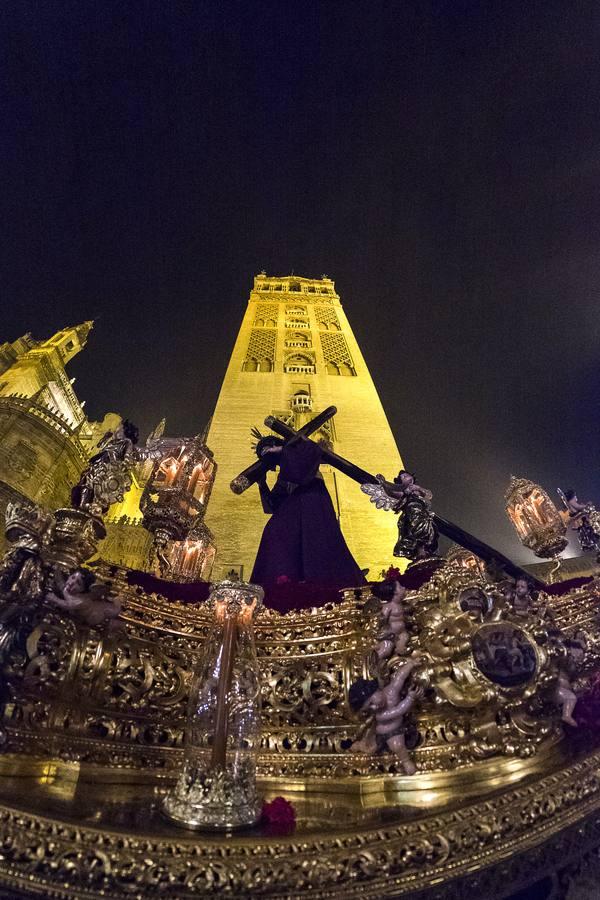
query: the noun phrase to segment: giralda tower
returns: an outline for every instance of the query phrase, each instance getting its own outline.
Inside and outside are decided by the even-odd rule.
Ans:
[[[212,578],[221,578],[233,569],[244,579],[249,578],[266,518],[255,486],[237,496],[229,488],[230,481],[253,461],[250,429],[255,425],[265,434],[268,430],[263,424],[266,415],[275,415],[296,428],[325,408],[334,404],[339,411],[323,430],[336,452],[368,471],[393,477],[402,466],[396,443],[369,372],[337,295],[333,281],[329,278],[267,277],[264,273],[256,277],[211,422],[208,443],[219,466],[207,513],[207,523],[216,537],[217,555]],[[369,569],[373,579],[393,561],[392,550],[396,537],[395,515],[375,509],[354,481],[327,466],[320,467],[336,510],[344,536],[360,567]]]

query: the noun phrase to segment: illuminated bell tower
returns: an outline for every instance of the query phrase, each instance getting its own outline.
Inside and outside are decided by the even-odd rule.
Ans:
[[[268,434],[263,419],[272,413],[296,428],[330,405],[336,405],[338,412],[324,430],[324,435],[332,441],[335,452],[374,474],[381,472],[393,478],[402,466],[397,446],[373,382],[337,295],[333,281],[329,278],[267,277],[264,273],[256,277],[212,419],[208,441],[218,463],[218,471],[207,513],[206,521],[216,538],[217,555],[212,578],[221,578],[233,569],[244,579],[249,578],[267,516],[263,512],[256,486],[237,496],[229,488],[230,481],[254,460],[250,433],[253,425]],[[380,571],[393,561],[392,550],[397,536],[395,516],[376,509],[353,481],[328,466],[320,467],[349,547],[360,567],[370,569],[370,578],[378,578]]]

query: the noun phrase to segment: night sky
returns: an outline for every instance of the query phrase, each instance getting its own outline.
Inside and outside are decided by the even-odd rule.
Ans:
[[[333,277],[407,464],[433,492],[436,511],[520,560],[529,560],[504,516],[503,494],[511,473],[536,479],[552,493],[559,484],[599,503],[598,446],[600,242],[600,4],[583,2],[340,2],[168,2],[6,1],[0,4],[0,199],[4,232],[0,247],[0,342],[30,331],[38,338],[90,317],[98,319],[86,349],[68,368],[92,419],[114,409],[137,421],[144,435],[165,414],[170,434],[198,433],[211,414],[253,280],[257,272]]]

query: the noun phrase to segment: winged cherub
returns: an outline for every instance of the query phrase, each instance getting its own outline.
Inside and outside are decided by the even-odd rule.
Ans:
[[[389,482],[381,475],[376,475],[378,484],[361,484],[361,490],[368,495],[377,508],[399,513],[398,526],[399,536],[393,552],[395,557],[403,557],[414,560],[431,556],[436,552],[438,544],[438,532],[435,525],[431,505],[432,493],[417,483],[414,474],[402,469],[393,482]]]
[[[55,574],[55,580],[59,593],[51,592],[46,593],[46,600],[53,605],[71,614],[75,620],[90,627],[96,627],[106,624],[112,629],[117,624],[113,621],[120,615],[121,605],[119,601],[105,598],[107,590],[104,585],[97,583],[93,572],[80,568],[74,570],[64,579],[60,573]]]
[[[398,758],[406,774],[411,775],[415,773],[416,767],[406,746],[406,726],[405,718],[415,705],[424,695],[423,689],[417,685],[406,689],[405,685],[413,671],[421,662],[420,658],[414,657],[403,662],[395,671],[387,684],[381,688],[377,679],[368,680],[361,677],[351,685],[349,696],[349,701],[353,711],[366,713],[370,716],[362,739],[354,742],[351,749],[355,752],[370,754],[380,753],[387,749]]]

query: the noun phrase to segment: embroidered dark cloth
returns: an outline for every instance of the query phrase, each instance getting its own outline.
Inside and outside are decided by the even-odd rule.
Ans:
[[[365,584],[365,579],[347,546],[339,526],[331,499],[318,470],[321,460],[321,449],[313,442],[305,439],[290,442],[284,446],[277,459],[279,470],[277,481],[270,492],[261,491],[264,504],[273,508],[271,517],[264,529],[250,581],[267,587],[277,584],[278,579],[286,578],[293,582],[315,582],[323,586],[347,587]]]
[[[291,582],[268,586],[265,595],[265,605],[282,613],[315,607],[319,608],[327,603],[340,601],[341,596],[335,586],[312,583],[296,583]],[[139,587],[149,593],[156,593],[167,599],[187,603],[202,603],[210,593],[211,585],[205,582],[181,583],[166,581],[144,572],[129,570],[128,581],[131,585]],[[401,583],[410,590],[418,590],[442,564],[444,560],[431,560],[426,564],[406,571],[399,579]],[[592,580],[591,578],[579,578],[547,587],[548,592],[555,595],[568,592]]]

